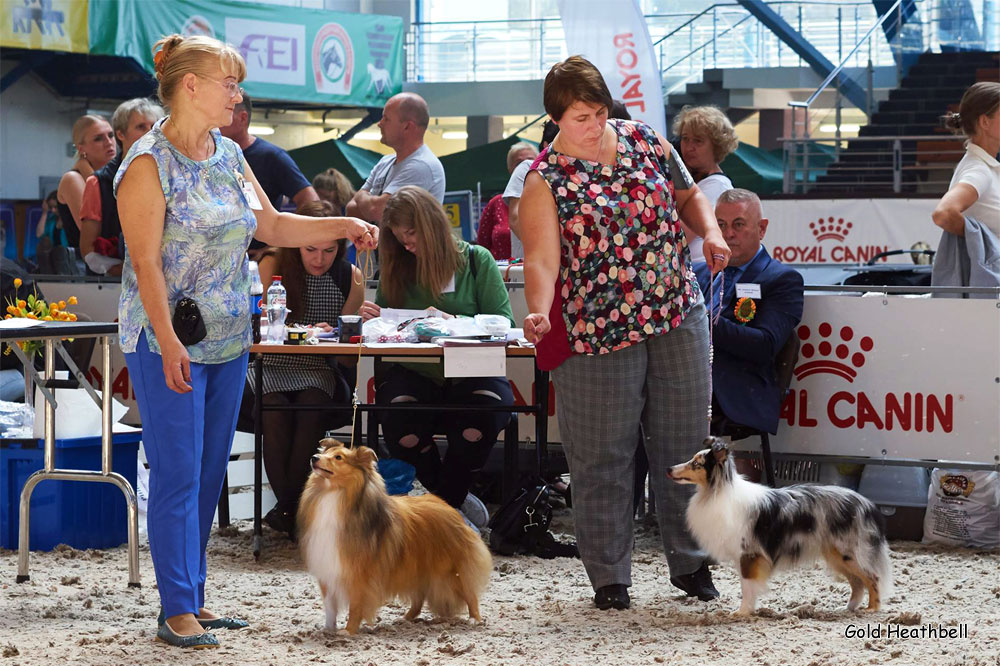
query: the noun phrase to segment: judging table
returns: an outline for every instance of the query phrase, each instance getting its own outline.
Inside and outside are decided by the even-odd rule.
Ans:
[[[262,440],[261,419],[264,411],[354,410],[354,404],[301,406],[297,405],[264,406],[262,398],[263,384],[263,360],[265,355],[293,355],[302,354],[351,358],[372,358],[385,362],[393,362],[437,359],[443,363],[445,348],[438,346],[398,344],[330,343],[322,342],[318,344],[289,345],[255,344],[249,349],[253,359],[254,403],[254,446],[255,458],[254,481],[254,525],[253,548],[254,557],[259,559],[262,545]],[[543,451],[547,442],[549,398],[549,374],[534,363],[535,391],[530,404],[522,405],[474,406],[458,404],[436,404],[402,403],[395,405],[378,405],[360,401],[356,408],[358,412],[387,411],[501,411],[534,414],[536,447]],[[512,452],[505,448],[503,492],[505,498],[517,488],[517,449]],[[535,359],[535,348],[508,345],[504,348],[507,359]],[[354,425],[354,442],[361,442],[361,423],[359,419]]]
[[[31,360],[15,343],[9,346],[22,363],[25,373],[31,376],[46,402],[44,412],[44,468],[29,476],[20,495],[17,583],[26,582],[30,579],[29,568],[30,499],[34,489],[42,480],[103,482],[116,485],[125,496],[128,514],[127,532],[128,536],[129,587],[140,587],[138,559],[138,512],[135,492],[128,480],[112,471],[111,337],[117,335],[118,327],[116,323],[81,322],[45,322],[26,328],[0,328],[0,337],[5,342],[44,341],[44,373],[39,376]],[[83,387],[102,409],[101,471],[61,469],[55,467],[55,410],[58,405],[52,389],[63,388],[73,389]],[[95,391],[60,341],[71,338],[98,338],[101,349],[101,396]],[[73,378],[61,380],[55,378],[55,353],[62,357]]]

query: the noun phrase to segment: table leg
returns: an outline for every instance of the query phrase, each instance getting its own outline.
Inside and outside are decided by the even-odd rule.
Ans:
[[[546,478],[548,470],[547,438],[548,426],[550,380],[548,372],[539,369],[536,364],[535,373],[535,405],[538,410],[535,415],[536,456],[537,472],[541,478]]]
[[[255,453],[254,460],[254,512],[253,535],[253,556],[259,561],[262,545],[262,528],[261,524],[262,502],[262,425],[263,355],[258,353],[254,359],[254,449]]]
[[[102,356],[102,474],[108,481],[117,485],[124,494],[127,508],[128,564],[128,588],[141,588],[139,568],[138,509],[135,491],[126,479],[112,471],[112,456],[113,432],[112,428],[111,347],[111,337],[105,336],[100,339]]]

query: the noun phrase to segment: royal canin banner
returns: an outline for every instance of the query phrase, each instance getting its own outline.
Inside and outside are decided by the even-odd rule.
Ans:
[[[827,265],[864,263],[881,252],[902,249],[912,249],[915,244],[924,243],[931,249],[936,249],[942,231],[930,219],[938,199],[899,199],[867,200],[833,199],[829,200],[767,200],[763,202],[765,215],[769,220],[765,243],[771,255],[784,263]],[[890,257],[883,261],[895,263],[912,263],[909,254]]]
[[[782,407],[777,436],[771,438],[772,450],[781,452],[905,459],[925,459],[995,463],[1000,447],[1000,309],[994,300],[887,297],[848,297],[822,295],[806,297],[803,319],[795,332],[802,343],[789,393]],[[755,438],[738,444],[757,445]]]
[[[623,0],[612,2],[605,0],[558,0],[569,55],[581,55],[593,63],[601,72],[613,97],[623,101],[633,118],[645,122],[662,135],[667,137],[662,86],[658,63],[638,0]]]

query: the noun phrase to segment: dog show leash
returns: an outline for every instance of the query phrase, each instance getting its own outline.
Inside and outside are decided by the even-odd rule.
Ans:
[[[375,263],[373,257],[373,250],[357,250],[354,265],[360,275],[360,281],[356,273],[352,278],[354,284],[365,289],[368,281],[374,278]],[[358,381],[355,382],[352,398],[352,415],[350,448],[355,448],[355,440],[357,413],[357,409],[360,402],[358,395]],[[363,334],[359,337],[358,344],[357,368],[360,366],[364,338]]]
[[[708,394],[709,398],[707,411],[708,433],[710,437],[713,412],[713,377],[714,355],[714,328],[721,314],[722,306],[721,302],[725,287],[724,269],[718,272],[719,296],[719,307],[717,312],[715,306],[715,297],[716,291],[715,280],[711,279],[709,283],[709,355]],[[725,260],[725,255],[713,253],[713,260]]]

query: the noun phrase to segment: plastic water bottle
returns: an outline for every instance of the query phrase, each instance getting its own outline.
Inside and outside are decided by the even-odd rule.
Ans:
[[[267,305],[269,325],[268,330],[268,342],[275,344],[281,344],[284,340],[284,328],[287,311],[287,293],[282,283],[280,275],[274,275],[270,286],[267,291]]]
[[[261,321],[262,309],[263,287],[260,277],[258,265],[256,261],[249,261],[249,267],[251,283],[250,293],[253,337],[253,342],[257,345],[261,340]]]

